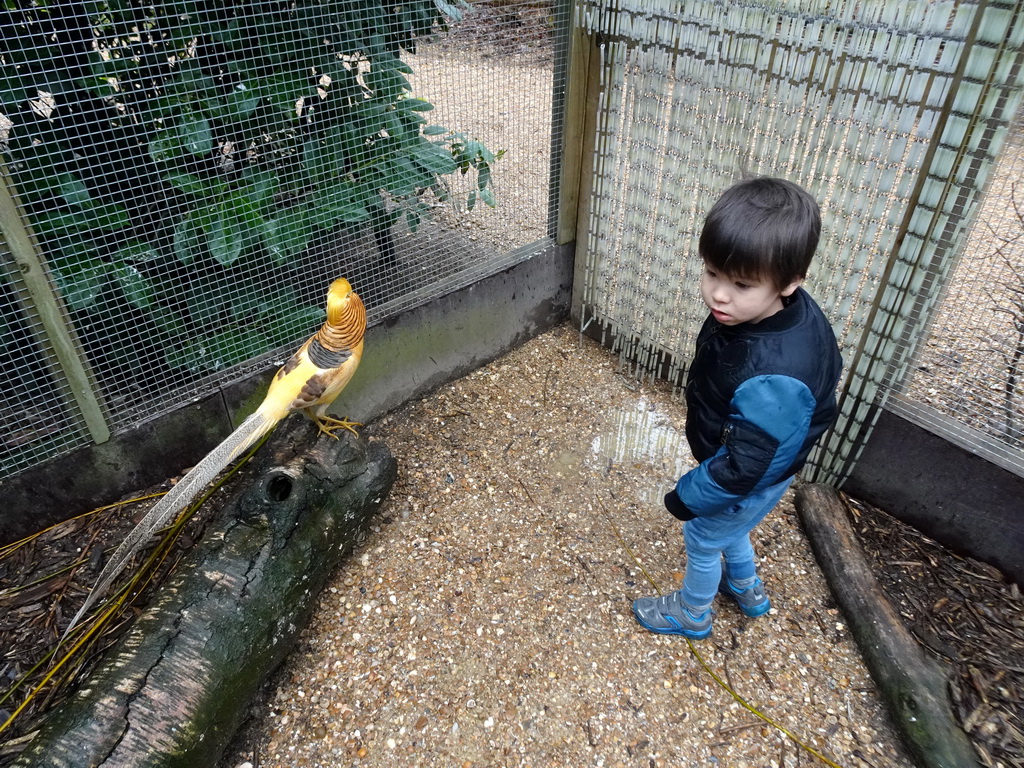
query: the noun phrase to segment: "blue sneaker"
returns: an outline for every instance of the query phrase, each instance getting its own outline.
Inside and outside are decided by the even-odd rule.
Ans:
[[[742,589],[737,589],[729,579],[723,574],[719,588],[720,592],[732,598],[746,616],[753,618],[759,617],[769,612],[771,608],[771,603],[765,592],[762,581],[756,577],[753,585]]]
[[[691,639],[705,639],[711,634],[713,613],[709,607],[698,615],[694,615],[682,598],[681,590],[656,598],[647,597],[637,599],[632,606],[637,621],[647,630],[661,634],[681,635]]]

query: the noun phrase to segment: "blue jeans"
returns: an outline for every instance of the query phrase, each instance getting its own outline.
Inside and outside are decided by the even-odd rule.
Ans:
[[[737,580],[754,577],[756,573],[753,549],[749,533],[776,505],[792,482],[791,478],[751,494],[721,513],[696,518],[684,523],[683,531],[687,557],[682,597],[689,606],[699,608],[709,605],[717,594],[721,578],[723,556],[728,577]]]

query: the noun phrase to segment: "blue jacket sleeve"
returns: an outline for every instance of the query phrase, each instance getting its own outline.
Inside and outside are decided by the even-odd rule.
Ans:
[[[815,399],[807,386],[795,378],[781,375],[764,375],[748,379],[738,387],[730,404],[730,413],[723,432],[723,444],[716,454],[680,478],[675,491],[686,509],[695,516],[715,514],[730,507],[752,492],[780,482],[786,469],[790,467],[802,448],[815,407]]]

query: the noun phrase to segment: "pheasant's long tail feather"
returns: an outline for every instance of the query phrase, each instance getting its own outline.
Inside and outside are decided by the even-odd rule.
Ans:
[[[232,461],[276,426],[279,419],[268,417],[258,411],[246,419],[240,426],[206,456],[159,500],[122,542],[108,561],[82,606],[72,619],[63,637],[67,636],[80,620],[120,574],[135,554],[155,532],[167,524],[198,495],[200,491]]]

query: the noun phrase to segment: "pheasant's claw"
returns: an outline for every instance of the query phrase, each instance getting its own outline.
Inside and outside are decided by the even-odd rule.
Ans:
[[[337,419],[330,417],[324,417],[314,416],[313,419],[321,433],[328,435],[334,439],[338,439],[338,435],[334,434],[337,430],[346,429],[358,437],[358,433],[355,428],[364,424],[350,421],[346,419]]]

